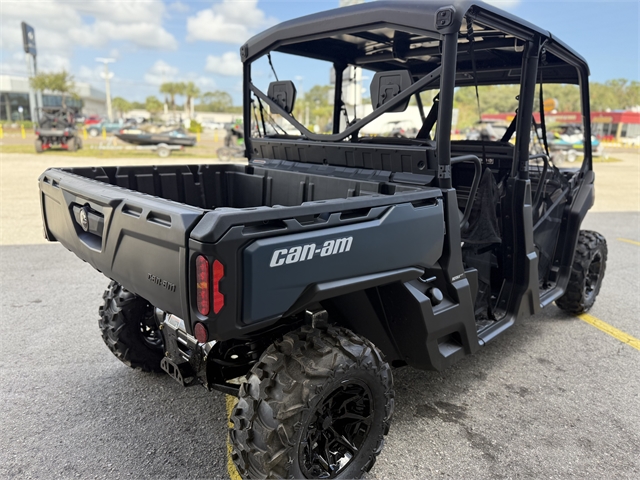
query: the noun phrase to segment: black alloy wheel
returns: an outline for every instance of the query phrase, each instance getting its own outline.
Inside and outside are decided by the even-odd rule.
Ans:
[[[163,337],[155,318],[155,308],[143,298],[128,291],[113,280],[103,295],[104,303],[99,310],[100,317],[99,324],[103,340],[114,355],[127,366],[149,372],[162,372],[160,364],[164,354],[164,344]]]
[[[322,329],[306,326],[287,334],[266,349],[241,386],[238,403],[231,416],[230,439],[233,447],[232,458],[242,478],[294,478],[347,479],[360,478],[371,469],[384,444],[384,436],[388,433],[394,406],[393,380],[390,366],[384,360],[382,353],[369,341],[344,328],[330,326]]]
[[[356,456],[364,444],[372,425],[374,405],[372,393],[365,383],[353,381],[330,392],[311,418],[302,435],[299,453],[299,461],[302,473],[308,478],[334,478],[342,472]]]
[[[608,250],[606,240],[600,233],[584,230],[580,232],[574,256],[569,283],[563,296],[556,300],[557,306],[566,312],[576,315],[587,312],[593,305],[600,290],[605,273]]]

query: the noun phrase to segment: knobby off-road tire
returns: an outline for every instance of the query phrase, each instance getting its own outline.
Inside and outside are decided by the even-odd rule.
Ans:
[[[243,478],[359,478],[372,467],[383,446],[385,436],[388,432],[394,408],[394,398],[392,372],[379,350],[370,342],[343,328],[329,327],[321,330],[306,326],[286,335],[267,349],[247,376],[240,389],[239,401],[231,416],[232,425],[230,436],[233,447],[232,457]]]
[[[144,299],[128,291],[113,280],[103,295],[104,305],[99,308],[99,325],[104,342],[114,355],[126,365],[132,368],[137,368],[147,372],[161,372],[160,363],[164,354],[162,335],[155,322],[154,315],[154,308]]]
[[[37,153],[42,153],[43,151],[43,142],[39,139],[35,141],[35,149]]]
[[[73,152],[77,151],[77,144],[75,138],[70,138],[67,142],[67,149],[69,152]]]
[[[558,307],[571,314],[580,314],[588,311],[593,305],[599,292],[605,272],[608,251],[606,240],[601,234],[593,231],[582,230],[580,231],[572,267],[570,279],[565,294],[556,301]]]

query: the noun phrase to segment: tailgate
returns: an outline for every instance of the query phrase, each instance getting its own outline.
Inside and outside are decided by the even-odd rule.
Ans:
[[[106,275],[147,300],[155,306],[184,318],[188,319],[187,268],[186,254],[188,234],[204,213],[203,209],[114,186],[57,169],[49,169],[39,179],[41,205],[46,239],[60,242],[68,249]]]

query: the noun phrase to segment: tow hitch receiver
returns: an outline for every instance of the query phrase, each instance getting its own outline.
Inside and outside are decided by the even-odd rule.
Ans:
[[[206,355],[203,350],[203,345],[199,344],[195,338],[183,330],[184,322],[174,315],[167,315],[161,325],[165,344],[165,356],[161,362],[161,368],[179,383],[186,387],[195,385],[201,382],[198,381],[199,374],[206,375],[205,359]]]
[[[189,375],[188,368],[181,367],[165,357],[161,362],[161,368],[179,383],[186,387],[191,386],[195,384],[195,377],[184,376]]]

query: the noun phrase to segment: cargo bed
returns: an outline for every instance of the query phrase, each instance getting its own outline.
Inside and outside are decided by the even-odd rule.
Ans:
[[[40,178],[41,200],[46,235],[49,240],[58,241],[92,266],[147,300],[155,306],[187,320],[193,313],[193,279],[189,277],[189,266],[195,250],[207,250],[204,246],[218,243],[232,228],[241,226],[242,243],[234,243],[239,250],[225,256],[229,279],[237,275],[238,290],[246,289],[244,302],[237,294],[238,309],[227,309],[227,315],[244,315],[248,324],[265,320],[265,314],[256,312],[256,302],[269,296],[270,292],[241,278],[242,261],[236,259],[247,244],[255,240],[268,245],[266,238],[298,234],[324,228],[337,227],[374,220],[384,213],[384,207],[401,203],[438,205],[439,189],[426,187],[433,177],[421,175],[394,174],[382,171],[295,163],[276,160],[258,160],[249,165],[198,165],[76,168],[49,169]],[[245,262],[246,275],[268,282],[268,272],[247,257]],[[440,236],[443,223],[440,206],[437,223]],[[403,215],[404,226],[409,230],[409,218]],[[277,307],[273,307],[270,317],[277,317]],[[437,259],[438,251],[428,255]],[[343,277],[354,273],[345,270]],[[296,289],[288,288],[294,297]],[[230,270],[237,263],[236,272]],[[330,218],[337,211],[338,217]]]

